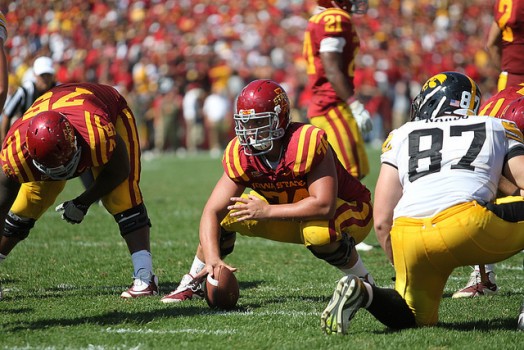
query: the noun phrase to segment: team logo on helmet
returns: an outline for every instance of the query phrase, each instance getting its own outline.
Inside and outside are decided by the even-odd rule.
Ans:
[[[439,85],[441,85],[446,81],[447,77],[445,74],[438,74],[434,76],[428,79],[428,80],[424,85],[422,89],[424,91],[428,89],[429,88],[433,89],[437,87]]]

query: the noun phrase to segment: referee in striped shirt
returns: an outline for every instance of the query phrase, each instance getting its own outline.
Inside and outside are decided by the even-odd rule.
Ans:
[[[37,98],[50,89],[58,84],[56,80],[54,65],[52,59],[48,57],[42,56],[35,60],[32,67],[34,79],[29,79],[22,84],[7,100],[2,113],[2,118],[0,128],[0,141],[3,141],[7,132],[14,121],[24,113],[33,103]]]

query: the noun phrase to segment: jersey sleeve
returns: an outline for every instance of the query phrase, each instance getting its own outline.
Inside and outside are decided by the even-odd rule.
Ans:
[[[242,183],[250,180],[245,170],[245,166],[243,166],[243,159],[245,156],[237,137],[233,138],[227,146],[222,159],[223,168],[228,177],[235,182]]]
[[[312,125],[304,125],[294,133],[290,140],[287,152],[291,152],[292,156],[294,152],[294,157],[288,157],[293,160],[293,163],[289,165],[296,177],[303,176],[309,172],[323,160],[329,147],[326,134],[323,130]]]
[[[381,163],[390,165],[398,169],[398,155],[400,143],[400,135],[403,133],[398,129],[397,129],[390,132],[388,136],[384,142],[382,146]]]
[[[513,121],[501,120],[501,124],[504,129],[505,136],[508,141],[508,146],[509,150],[507,155],[507,159],[511,159],[513,157],[520,155],[524,155],[524,141],[523,134],[517,126]]]

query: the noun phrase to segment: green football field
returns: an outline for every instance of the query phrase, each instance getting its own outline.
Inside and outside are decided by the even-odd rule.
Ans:
[[[466,349],[471,348],[520,349],[524,347],[524,334],[516,331],[516,319],[523,297],[523,253],[497,265],[499,292],[498,296],[464,300],[452,300],[450,295],[466,282],[471,271],[469,267],[458,268],[448,281],[440,311],[440,322],[437,327],[407,330],[400,332],[389,331],[364,310],[356,314],[347,336],[325,336],[320,329],[320,314],[326,305],[340,275],[337,270],[312,256],[303,246],[282,244],[256,238],[238,237],[234,253],[227,258],[228,263],[238,268],[236,275],[240,284],[240,297],[237,309],[227,312],[211,311],[203,300],[167,305],[160,302],[160,296],[135,300],[121,300],[118,295],[131,283],[132,267],[129,255],[113,218],[100,207],[94,205],[82,224],[72,226],[61,220],[58,214],[50,210],[38,221],[29,238],[18,246],[0,267],[0,282],[4,289],[4,300],[0,301],[0,349]],[[152,249],[155,273],[159,276],[161,296],[174,289],[192,262],[198,239],[199,216],[209,194],[221,172],[220,160],[203,155],[184,158],[166,155],[143,161],[142,190],[152,223]],[[393,269],[378,246],[369,252],[360,253],[379,286],[392,286]],[[373,173],[364,181],[373,192],[379,165],[379,151],[369,150]],[[82,189],[79,180],[69,182],[59,201],[74,198]],[[373,231],[365,241],[370,244],[377,245]]]

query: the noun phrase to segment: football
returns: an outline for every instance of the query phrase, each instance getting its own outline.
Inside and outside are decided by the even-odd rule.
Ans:
[[[221,266],[213,278],[209,275],[207,276],[205,284],[205,298],[209,306],[209,307],[218,309],[227,310],[233,309],[236,305],[239,298],[239,285],[234,273],[230,271],[227,267]]]

